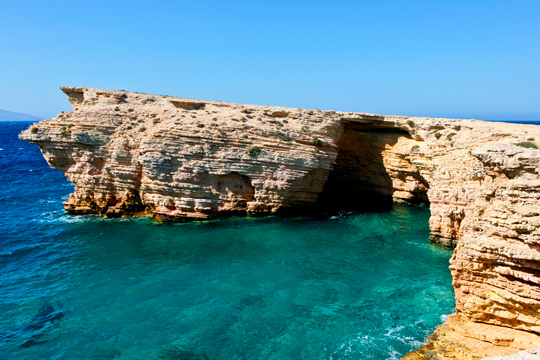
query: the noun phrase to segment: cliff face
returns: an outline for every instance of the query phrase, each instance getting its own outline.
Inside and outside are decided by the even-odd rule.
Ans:
[[[390,206],[393,201],[430,204],[432,241],[456,248],[451,261],[451,269],[456,295],[456,314],[436,330],[429,344],[407,358],[468,359],[503,355],[540,346],[540,151],[532,147],[540,137],[538,126],[483,122],[479,121],[405,117],[247,105],[186,99],[127,92],[81,88],[62,88],[73,105],[74,112],[63,112],[55,118],[35,124],[19,135],[22,139],[38,144],[51,167],[62,171],[77,186],[64,207],[71,213],[95,213],[110,217],[151,214],[162,220],[200,219],[234,214],[245,215],[297,212],[318,209],[370,209]]]

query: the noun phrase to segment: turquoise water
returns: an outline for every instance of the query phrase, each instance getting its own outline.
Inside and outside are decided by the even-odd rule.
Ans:
[[[428,226],[429,210],[421,207],[396,206],[389,212],[345,215],[326,219],[299,218],[240,218],[184,224],[160,224],[150,219],[106,219],[65,215],[61,203],[73,189],[60,172],[49,169],[36,146],[15,139],[16,134],[29,124],[0,123],[0,183],[5,186],[0,198],[4,210],[0,215],[1,248],[0,253],[0,352],[5,359],[272,359],[395,359],[420,346],[445,314],[453,312],[454,301],[448,264],[451,251],[430,244]]]

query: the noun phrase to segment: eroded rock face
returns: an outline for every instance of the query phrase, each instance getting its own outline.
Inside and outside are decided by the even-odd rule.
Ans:
[[[428,345],[408,358],[477,359],[490,355],[497,356],[540,346],[540,151],[533,147],[540,138],[538,126],[483,122],[479,121],[405,117],[247,105],[177,98],[136,93],[85,88],[62,88],[73,105],[73,112],[63,112],[55,118],[34,124],[19,137],[39,145],[51,167],[62,171],[76,187],[64,207],[71,213],[95,213],[111,217],[150,214],[161,220],[201,219],[230,215],[252,215],[306,211],[314,209],[370,209],[388,206],[394,201],[429,204],[431,240],[456,249],[450,264],[456,295],[456,314],[435,332]]]

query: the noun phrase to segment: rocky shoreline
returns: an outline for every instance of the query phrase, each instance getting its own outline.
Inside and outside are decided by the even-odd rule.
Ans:
[[[456,295],[456,313],[434,331],[426,346],[408,355],[404,359],[476,359],[506,355],[540,347],[540,171],[540,126],[485,122],[481,121],[394,116],[249,105],[197,100],[100,89],[64,87],[64,91],[73,105],[73,110],[35,124],[20,134],[20,138],[38,144],[50,166],[63,172],[75,186],[75,191],[65,203],[66,212],[80,214],[99,214],[109,217],[151,215],[162,221],[180,221],[236,215],[286,214],[325,209],[344,209],[357,210],[389,207],[394,201],[429,204],[431,241],[455,248],[450,267]]]

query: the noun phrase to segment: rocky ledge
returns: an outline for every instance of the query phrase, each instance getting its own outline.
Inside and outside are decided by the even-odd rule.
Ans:
[[[394,116],[249,105],[86,88],[64,87],[64,91],[73,105],[73,110],[35,124],[20,134],[20,138],[39,145],[50,166],[63,172],[75,186],[75,191],[64,204],[67,212],[79,214],[100,214],[107,217],[151,215],[162,221],[200,219],[232,215],[286,214],[311,211],[377,209],[391,206],[392,201],[429,204],[431,241],[455,248],[450,267],[456,296],[456,313],[435,330],[427,345],[404,358],[409,359],[479,359],[490,356],[503,356],[540,347],[540,155],[539,149],[540,130],[538,126],[476,121]]]

